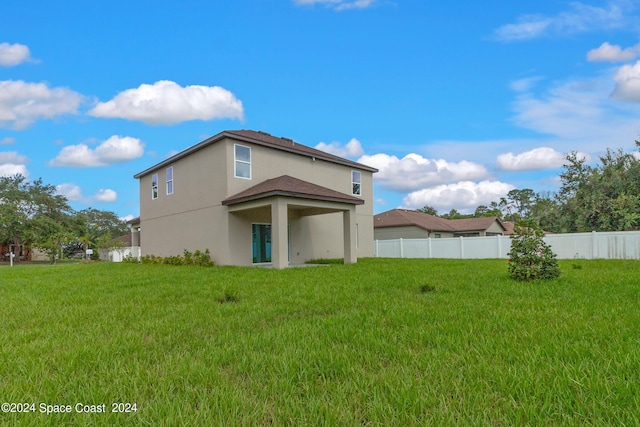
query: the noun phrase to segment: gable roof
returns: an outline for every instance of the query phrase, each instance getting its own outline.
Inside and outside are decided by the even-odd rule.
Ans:
[[[158,169],[165,167],[178,160],[226,138],[230,138],[241,142],[245,142],[263,146],[291,153],[346,166],[361,170],[377,173],[377,169],[300,144],[291,139],[273,136],[265,132],[249,130],[226,130],[184,150],[169,158],[135,175],[134,178],[138,179]]]
[[[489,217],[473,218],[450,220],[413,210],[401,209],[393,209],[374,216],[374,228],[394,227],[405,226],[415,226],[431,232],[433,231],[456,232],[481,231],[488,229],[495,221],[506,231],[507,229],[498,217]]]
[[[413,210],[399,209],[393,209],[374,216],[374,228],[406,226],[416,226],[428,231],[443,231],[452,232],[456,231],[447,219],[438,217]]]
[[[286,196],[317,200],[332,201],[357,205],[363,204],[365,200],[324,187],[286,175],[264,181],[241,192],[229,197],[222,201],[222,205],[230,206],[244,202],[275,196]]]

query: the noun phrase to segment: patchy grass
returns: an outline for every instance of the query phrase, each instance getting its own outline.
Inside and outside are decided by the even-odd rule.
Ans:
[[[545,282],[519,283],[509,279],[505,260],[419,260],[363,259],[356,264],[281,270],[227,267],[205,268],[103,263],[0,269],[0,402],[35,403],[35,413],[0,413],[0,424],[9,425],[389,425],[640,425],[640,300],[637,261],[560,261],[563,277]],[[47,415],[39,412],[40,404],[73,406],[72,413]],[[88,414],[74,412],[75,404],[104,405],[107,413]],[[111,413],[112,403],[136,403],[136,413]]]

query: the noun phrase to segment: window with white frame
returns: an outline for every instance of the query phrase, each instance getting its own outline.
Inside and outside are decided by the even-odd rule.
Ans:
[[[361,172],[357,171],[352,171],[352,194],[355,195],[361,195]]]
[[[238,178],[251,179],[251,148],[246,146],[235,144],[234,147],[234,176]]]
[[[173,194],[173,167],[171,166],[166,169],[166,194],[169,195]]]
[[[158,197],[158,174],[153,174],[152,177],[152,199],[157,199]]]

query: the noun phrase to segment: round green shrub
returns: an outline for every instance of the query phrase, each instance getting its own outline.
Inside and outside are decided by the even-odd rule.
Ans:
[[[511,277],[516,280],[523,281],[528,281],[542,279],[551,279],[559,277],[561,275],[556,256],[553,252],[550,247],[543,239],[544,233],[535,220],[524,220],[515,224],[514,229],[514,234],[511,238],[511,249],[508,254],[509,258],[508,270]]]

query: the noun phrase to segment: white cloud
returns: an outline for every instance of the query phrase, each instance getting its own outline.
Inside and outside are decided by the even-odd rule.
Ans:
[[[380,153],[380,154],[362,156],[357,162],[377,168],[379,172],[374,175],[375,182],[385,188],[398,191],[409,191],[430,186],[465,180],[474,180],[486,178],[488,173],[485,167],[468,161],[453,163],[442,160],[431,160],[414,153],[409,154],[401,159],[395,156]]]
[[[498,169],[508,171],[516,171],[539,170],[555,168],[561,167],[565,162],[565,155],[549,147],[541,147],[515,155],[511,152],[504,154],[498,156],[496,165]]]
[[[633,65],[625,65],[619,68],[614,77],[616,84],[615,88],[612,94],[612,97],[617,99],[635,102],[640,102],[640,61],[638,61]]]
[[[70,201],[79,201],[83,199],[82,191],[80,187],[74,184],[69,183],[65,183],[56,186],[57,193],[66,197]]]
[[[69,201],[87,204],[99,202],[115,202],[117,199],[117,193],[110,189],[99,189],[93,196],[89,197],[84,196],[80,187],[73,183],[65,183],[56,186],[57,193],[66,197]]]
[[[598,48],[590,50],[587,54],[587,60],[594,62],[621,62],[631,60],[640,54],[640,43],[630,48],[623,49],[618,45],[612,45],[607,42],[605,42]]]
[[[518,23],[505,25],[495,30],[495,35],[499,40],[506,41],[516,41],[532,39],[541,36],[552,24],[554,20],[537,15],[527,15],[519,18]]]
[[[97,193],[94,196],[95,200],[99,202],[112,202],[116,201],[117,197],[117,193],[114,191],[110,189],[99,189]]]
[[[20,44],[16,43],[14,44],[10,44],[5,42],[0,44],[0,66],[14,66],[26,61],[30,60],[30,52],[29,48],[25,45]]]
[[[140,121],[151,125],[166,124],[173,124],[191,120],[208,120],[224,118],[243,119],[243,109],[242,102],[235,97],[233,93],[219,86],[190,86],[182,87],[172,81],[158,81],[152,85],[144,83],[135,89],[129,89],[121,92],[109,101],[98,103],[88,114],[95,117],[110,118],[121,118]]]
[[[294,0],[295,5],[313,5],[318,4],[333,8],[338,11],[342,10],[355,9],[363,9],[367,8],[371,6],[375,3],[375,0]]]
[[[432,206],[438,209],[443,209],[447,210],[453,207],[457,209],[474,208],[480,205],[488,205],[493,201],[497,201],[511,190],[515,189],[514,185],[497,181],[490,181],[486,180],[479,182],[464,181],[415,191],[407,195],[403,200],[403,205],[413,209],[422,207],[426,205]]]
[[[43,118],[49,119],[66,114],[75,114],[82,100],[81,95],[67,88],[50,88],[44,83],[29,83],[22,81],[0,81],[0,127],[4,127],[17,130],[25,129],[38,119]]]
[[[28,177],[29,175],[26,165],[22,164],[5,163],[0,165],[0,176],[12,176],[18,174]]]
[[[533,77],[524,78],[512,81],[509,86],[513,91],[520,92],[525,92],[531,90],[536,83],[542,79],[542,77],[537,76]]]
[[[0,163],[25,163],[28,161],[27,157],[18,153],[14,151],[10,152],[0,152]]]
[[[85,144],[72,145],[64,147],[56,157],[49,162],[49,166],[93,167],[125,162],[142,156],[144,152],[144,144],[140,139],[129,137],[122,137],[114,135],[100,144],[94,150]]]
[[[16,142],[16,139],[11,137],[7,137],[0,139],[0,145],[7,145],[12,144]]]
[[[314,147],[317,149],[337,156],[344,157],[355,157],[360,156],[364,154],[360,141],[353,137],[347,144],[343,146],[338,142],[333,142],[328,144],[321,142]]]
[[[14,151],[10,152],[0,152],[0,176],[10,176],[18,174],[28,177],[29,175],[26,165],[28,158]]]
[[[601,121],[605,114],[603,102],[607,97],[595,81],[573,81],[553,87],[540,97],[527,93],[518,96],[513,105],[516,114],[512,120],[519,126],[536,131],[565,138],[586,137],[592,136],[597,127],[597,133],[602,133],[602,125]]]
[[[131,214],[128,214],[128,215],[118,218],[122,221],[126,222],[131,220],[135,218],[135,216]]]
[[[623,0],[610,2],[606,7],[597,7],[578,2],[570,3],[571,9],[550,17],[541,15],[526,15],[519,17],[516,23],[504,25],[495,30],[494,35],[499,41],[519,41],[533,39],[545,35],[570,34],[622,27],[634,21],[634,17],[628,11],[634,6]]]

